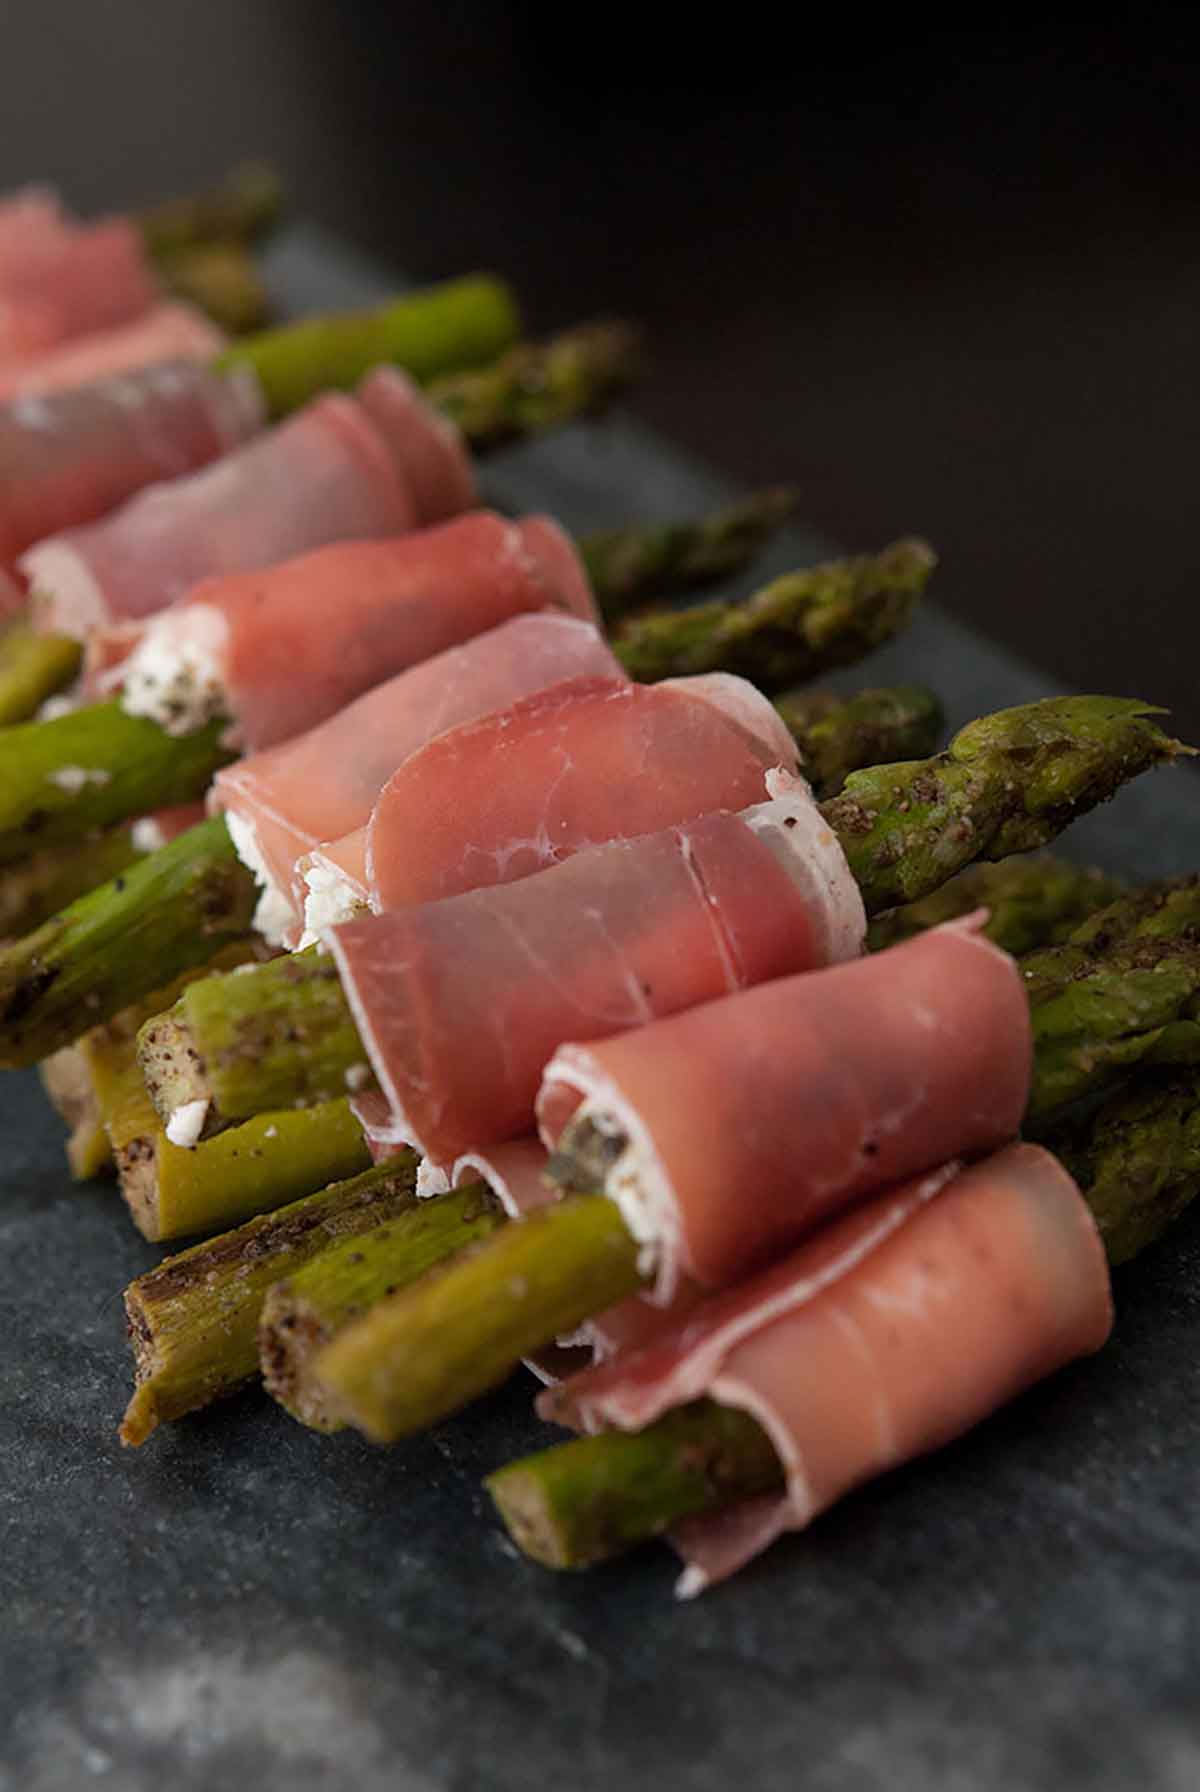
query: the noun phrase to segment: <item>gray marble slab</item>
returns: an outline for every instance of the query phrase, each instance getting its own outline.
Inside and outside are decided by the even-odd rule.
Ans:
[[[1200,1544],[1197,1539],[1200,1215],[1119,1277],[1117,1333],[1102,1355],[1055,1378],[956,1446],[865,1491],[722,1589],[682,1608],[671,1600],[674,1560],[659,1547],[583,1578],[552,1577],[519,1559],[492,1522],[479,1477],[540,1438],[522,1382],[430,1435],[389,1452],[307,1434],[254,1394],[238,1398],[124,1453],[114,1437],[129,1385],[119,1290],[158,1255],[131,1233],[111,1188],[67,1182],[58,1127],[31,1075],[0,1078],[0,1780],[4,1792],[97,1788],[282,1791],[549,1787],[568,1792],[655,1785],[669,1792],[812,1788],[817,1792],[1192,1792],[1200,1783]],[[550,507],[575,527],[696,507],[724,488],[717,477],[623,420],[505,456],[488,475],[499,502]],[[956,625],[952,570],[939,581],[942,607],[872,665],[872,674],[923,678],[946,692],[956,719],[1046,690],[1041,675]],[[1200,784],[1181,771],[1144,781],[1079,831],[1072,848],[1136,878],[1200,865]],[[311,234],[296,232],[273,254],[273,276],[295,306],[354,301],[386,283]],[[777,554],[780,564],[825,546],[800,530]]]

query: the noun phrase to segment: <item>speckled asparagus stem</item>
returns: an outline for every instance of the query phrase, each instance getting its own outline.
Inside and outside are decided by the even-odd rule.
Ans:
[[[787,693],[776,699],[776,706],[800,748],[803,768],[815,791],[824,798],[836,795],[851,771],[933,753],[944,728],[944,713],[937,695],[920,685],[867,689],[847,697],[819,691]]]
[[[265,1388],[298,1419],[311,1428],[330,1433],[344,1424],[309,1371],[317,1355],[343,1326],[425,1274],[431,1267],[495,1232],[505,1219],[484,1183],[474,1183],[432,1200],[425,1200],[372,1231],[321,1253],[294,1275],[272,1287],[264,1304],[258,1333]]]
[[[46,699],[60,691],[74,679],[81,663],[82,651],[79,642],[66,637],[36,634],[22,619],[12,623],[0,633],[0,727],[7,727],[29,720]]]
[[[406,1210],[413,1200],[416,1160],[409,1154],[313,1195],[172,1257],[130,1285],[124,1296],[138,1379],[120,1431],[124,1444],[141,1445],[160,1424],[200,1408],[253,1378],[258,1372],[257,1327],[266,1290],[339,1240],[364,1232]]]
[[[937,561],[931,549],[920,540],[900,541],[877,555],[835,561],[781,577],[741,603],[719,600],[630,619],[614,632],[613,649],[632,677],[646,682],[717,670],[742,674],[770,695],[860,658],[905,627]]]
[[[599,607],[609,623],[640,605],[720,581],[745,568],[795,512],[797,495],[791,488],[775,486],[694,520],[628,526],[595,532],[580,540],[579,546]]]
[[[1087,916],[1109,905],[1122,890],[1119,881],[1095,869],[1080,867],[1045,853],[971,866],[927,897],[876,917],[868,932],[869,949],[882,950],[929,928],[986,906],[991,914],[985,930],[992,941],[1017,956],[1065,940]]]
[[[518,343],[491,365],[444,376],[432,381],[427,392],[431,402],[458,426],[475,450],[483,451],[515,438],[525,438],[565,424],[599,409],[633,380],[640,360],[637,330],[622,320],[604,320],[572,328],[542,343]]]
[[[147,207],[135,217],[149,252],[155,257],[171,255],[211,243],[256,243],[277,224],[283,201],[283,187],[277,173],[265,163],[248,163],[233,170],[223,181],[207,189]]]
[[[207,962],[222,945],[249,932],[256,901],[255,882],[237,858],[222,820],[206,821],[79,900],[22,939],[0,950],[0,1068],[31,1065],[191,966]]]

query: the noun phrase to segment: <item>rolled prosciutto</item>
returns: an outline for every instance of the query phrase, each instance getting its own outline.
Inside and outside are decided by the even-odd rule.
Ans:
[[[797,770],[796,745],[775,708],[747,681],[726,674],[641,686],[610,677],[559,685],[441,736],[404,762],[381,790],[366,827],[321,849],[304,869],[313,896],[306,919],[310,932],[347,917],[364,904],[377,913],[531,875],[599,842],[649,833],[718,809],[741,809],[762,799],[765,773],[774,766]]]
[[[802,1529],[850,1489],[960,1435],[1033,1383],[1106,1342],[1113,1310],[1107,1262],[1092,1216],[1075,1183],[1054,1156],[1039,1147],[1018,1143],[956,1175],[951,1168],[887,1191],[817,1233],[791,1255],[755,1278],[711,1299],[644,1345],[539,1396],[541,1413],[580,1429],[642,1429],[670,1409],[703,1396],[751,1414],[771,1439],[786,1476],[784,1492],[746,1499],[710,1516],[685,1521],[671,1536],[687,1565],[676,1591],[685,1598],[734,1572],[786,1530]]]
[[[1018,967],[982,936],[985,910],[865,959],[802,977],[779,974],[780,980],[598,1043],[566,1043],[548,1060],[538,1102],[540,1136],[553,1148],[569,1120],[587,1121],[606,1138],[613,1165],[605,1184],[656,1276],[656,1297],[669,1300],[681,1272],[710,1288],[731,1282],[854,1199],[951,1158],[990,1151],[1018,1132],[1033,1065],[1029,1009]]]
[[[31,218],[28,207],[15,225],[17,244],[13,246],[14,220],[0,224],[0,363],[40,353],[67,339],[125,324],[152,308],[162,293],[150,266],[139,229],[130,219],[112,218],[85,226],[51,221],[43,207]]]
[[[212,809],[225,811],[237,849],[265,888],[255,922],[270,940],[296,936],[303,913],[295,863],[326,839],[339,836],[366,819],[383,783],[400,763],[443,730],[507,706],[535,689],[579,676],[623,677],[599,630],[581,618],[544,610],[514,619],[423,661],[379,686],[318,727],[290,741],[249,757],[218,773],[209,798]]]
[[[345,923],[326,934],[380,1088],[389,1102],[391,1134],[444,1167],[465,1153],[529,1133],[542,1067],[563,1040],[606,1037],[761,981],[825,964],[862,943],[862,907],[835,838],[811,820],[818,812],[805,783],[778,771],[775,797],[738,815],[720,813],[654,833],[590,848],[529,878]]]
[[[228,743],[255,753],[311,729],[378,684],[519,614],[550,608],[599,622],[583,567],[565,536],[547,553],[545,545],[557,527],[544,518],[511,524],[492,512],[477,511],[441,525],[379,540],[338,542],[258,571],[202,581],[184,599],[148,623],[138,646],[120,668],[125,709],[155,719],[171,733],[190,732],[214,715],[229,717]]]
[[[0,406],[0,566],[11,570],[30,544],[101,516],[145,486],[193,471],[242,444],[260,428],[264,413],[254,376],[225,377],[193,362],[174,361],[43,395],[18,397]]]
[[[142,491],[101,521],[58,534],[27,551],[18,564],[37,595],[35,613],[42,628],[83,638],[103,625],[137,622],[179,599],[206,577],[254,571],[335,541],[393,536],[442,517],[422,510],[422,497],[437,483],[413,471],[430,459],[441,462],[447,451],[446,425],[430,406],[413,404],[408,414],[413,436],[402,453],[394,430],[382,431],[362,399],[361,395],[327,394],[209,468]],[[468,490],[465,469],[458,492]]]
[[[224,335],[202,312],[183,302],[162,302],[133,322],[73,339],[44,354],[0,368],[0,402],[67,389],[166,362],[184,360],[209,361],[226,344]]]

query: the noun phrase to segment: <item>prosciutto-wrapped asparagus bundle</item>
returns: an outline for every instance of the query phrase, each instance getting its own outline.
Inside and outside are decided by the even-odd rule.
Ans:
[[[387,1352],[402,1345],[414,1349],[428,1383],[406,1397],[435,1418],[453,1388],[461,1400],[502,1378],[521,1356],[544,1361],[547,1348],[590,1316],[583,1339],[603,1355],[644,1344],[704,1298],[696,1284],[681,1284],[667,1308],[628,1296],[644,1286],[639,1247],[622,1224],[615,1204],[600,1197],[569,1196],[555,1207],[541,1176],[546,1154],[536,1140],[526,1140],[467,1155],[454,1169],[455,1202],[438,1193],[450,1179],[421,1168],[422,1216],[373,1234],[363,1254],[335,1245],[313,1255],[297,1281],[283,1258],[278,1272],[293,1284],[274,1293],[263,1329],[263,1352],[271,1382],[297,1416],[331,1430],[348,1422],[338,1390],[317,1381],[321,1347],[353,1320],[360,1321],[351,1357],[360,1387],[373,1383],[376,1404],[388,1383]],[[1110,1037],[1130,1038],[1144,1007],[1144,982],[1157,961],[1176,984],[1171,968],[1193,959],[1199,919],[1195,882],[1136,892],[1085,924],[1067,945],[1031,955],[1020,966],[1033,1011],[1035,1090],[1056,1066],[1066,1003],[1076,1012],[1080,1069],[1087,1067],[1089,1042],[1101,1060]],[[1122,1260],[1158,1236],[1200,1189],[1200,1110],[1193,1078],[1158,1083],[1158,1073],[1139,1067],[1131,1095],[1119,1089],[1092,1118],[1044,1134],[1083,1182],[1114,1261]],[[147,1331],[136,1343],[139,1385],[125,1441],[142,1441],[160,1380],[168,1385],[176,1414],[244,1380],[254,1368],[253,1335],[261,1305],[238,1291],[241,1232],[215,1244],[215,1258],[189,1252],[159,1294],[155,1274],[129,1291]],[[639,1455],[622,1445],[615,1475],[607,1481],[598,1466],[595,1502],[580,1505],[579,1538],[603,1534],[604,1486],[621,1496],[622,1526],[648,1513],[656,1531],[680,1509],[636,1498]],[[682,1482],[694,1503],[697,1485],[712,1499],[752,1490],[742,1471],[763,1459],[762,1445],[730,1460],[739,1477],[731,1484],[704,1471],[729,1428],[718,1412],[717,1438],[702,1424],[698,1477]],[[493,1243],[488,1248],[453,1258],[471,1216]],[[581,1476],[574,1468],[563,1480],[568,1525]],[[239,1302],[236,1329],[214,1323],[229,1298]],[[503,1209],[524,1223],[499,1229],[495,1216]],[[736,1191],[744,1203],[762,1194],[740,1180]],[[651,1471],[662,1444],[646,1434]],[[417,1278],[440,1262],[444,1268],[418,1285]],[[777,1463],[764,1486],[782,1484]]]
[[[131,402],[136,402],[141,380],[135,376],[165,363],[182,362],[210,363],[225,348],[225,334],[194,306],[180,301],[164,301],[129,323],[66,342],[43,354],[0,367],[0,403],[7,409],[14,400],[43,397],[122,377]],[[16,419],[37,415],[28,407],[16,407]],[[49,421],[57,413],[49,408],[43,413]],[[246,387],[253,382],[243,377],[240,383]],[[86,520],[80,516],[66,519],[70,521]]]
[[[852,1487],[954,1438],[1029,1385],[1106,1342],[1113,1307],[1104,1249],[1087,1203],[1063,1165],[1038,1146],[1013,1145],[963,1172],[956,1164],[879,1194],[758,1276],[695,1309],[644,1345],[541,1396],[539,1410],[577,1429],[641,1432],[643,1514],[659,1502],[658,1529],[674,1519],[671,1536],[687,1565],[676,1591],[685,1598],[728,1576],[789,1529],[803,1529]],[[600,1513],[603,1446],[573,1459],[582,1490],[589,1460],[599,1469],[587,1495],[570,1500],[571,1458],[513,1468],[490,1483],[515,1536],[543,1560],[576,1566],[633,1541],[632,1500],[610,1499],[607,1532]],[[694,1451],[691,1512],[684,1496],[671,1515],[660,1477],[676,1466],[690,1424]],[[566,1528],[555,1523],[560,1488],[562,1512],[578,1511],[581,1522],[562,1551]],[[618,1450],[610,1460],[610,1480],[619,1483]],[[707,1478],[710,1510],[696,1492]]]

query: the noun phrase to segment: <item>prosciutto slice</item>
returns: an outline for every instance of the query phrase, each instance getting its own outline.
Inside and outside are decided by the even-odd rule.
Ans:
[[[160,288],[148,262],[140,232],[132,221],[115,217],[89,225],[54,224],[45,211],[36,206],[0,231],[0,363],[42,352],[66,339],[128,323],[152,307],[160,297]]]
[[[382,789],[364,832],[317,852],[308,873],[323,892],[339,872],[353,895],[379,912],[526,877],[599,842],[648,833],[720,809],[741,809],[762,799],[765,773],[772,765],[797,770],[796,746],[774,707],[742,678],[712,676],[641,686],[610,678],[559,685],[441,736],[404,762]]]
[[[227,811],[232,832],[267,889],[258,924],[274,939],[297,928],[302,910],[293,874],[297,860],[327,838],[339,836],[366,819],[381,787],[399,763],[443,730],[508,705],[535,689],[580,675],[623,676],[604,639],[590,622],[570,616],[545,611],[519,616],[456,647],[441,652],[379,686],[317,728],[289,742],[243,760],[218,774],[210,796],[211,807]],[[528,592],[535,596],[533,573],[529,575]]]
[[[125,708],[155,718],[170,731],[195,725],[207,713],[231,716],[229,743],[257,752],[310,729],[383,681],[523,613],[551,607],[599,622],[586,579],[560,576],[563,554],[544,550],[553,525],[543,518],[515,524],[482,510],[435,527],[381,540],[339,542],[256,572],[203,581],[183,600],[148,624],[140,644],[122,668]]]
[[[681,1271],[710,1288],[731,1282],[839,1209],[870,1192],[956,1156],[987,1152],[1017,1133],[1026,1102],[1033,1058],[1028,1005],[1016,963],[982,937],[983,911],[856,963],[777,982],[598,1044],[565,1044],[548,1062],[537,1107],[541,1136],[552,1147],[576,1113],[624,1144],[606,1184],[657,1275],[656,1297],[669,1300]]]
[[[378,1083],[389,1103],[393,1134],[439,1164],[530,1131],[542,1066],[564,1039],[601,1038],[773,977],[823,964],[848,938],[829,883],[811,877],[811,840],[803,821],[816,808],[804,783],[792,778],[785,792],[742,815],[720,814],[637,838],[593,847],[530,878],[343,924],[326,933]]]
[[[82,638],[102,624],[135,622],[176,601],[204,578],[256,570],[331,542],[400,534],[426,521],[408,468],[421,447],[415,443],[404,460],[357,397],[328,393],[209,468],[141,492],[101,521],[71,529],[42,542],[23,556],[19,566],[39,595],[38,616],[42,627]],[[428,406],[410,413],[414,430],[437,439],[439,455],[444,441],[444,424]]]
[[[732,1573],[788,1529],[802,1529],[849,1490],[897,1465],[943,1446],[1033,1383],[1106,1342],[1112,1325],[1108,1264],[1094,1221],[1075,1183],[1055,1158],[1038,1146],[1013,1145],[958,1175],[952,1168],[885,1192],[819,1232],[781,1263],[691,1312],[684,1324],[661,1332],[648,1344],[539,1397],[539,1411],[577,1428],[641,1429],[670,1409],[704,1395],[751,1414],[768,1434],[786,1472],[786,1491],[748,1499],[710,1517],[686,1521],[671,1537],[688,1565],[676,1590],[686,1598]]]
[[[223,333],[198,310],[182,302],[163,302],[130,323],[71,340],[54,349],[0,370],[0,402],[62,390],[169,361],[182,360],[210,361],[226,343]]]
[[[262,404],[253,378],[227,378],[192,362],[174,361],[40,396],[19,397],[0,406],[0,566],[11,570],[24,550],[47,536],[98,517],[146,485],[197,469],[247,440],[262,424]]]

